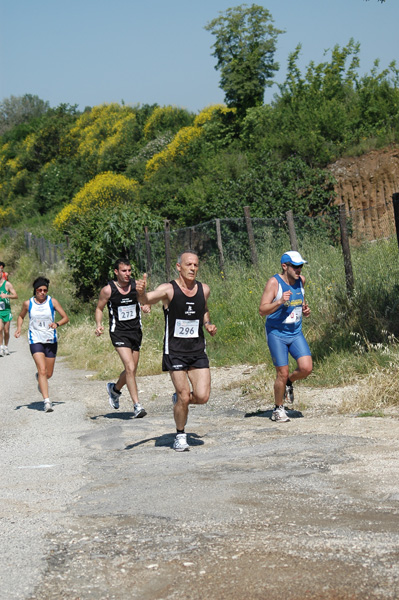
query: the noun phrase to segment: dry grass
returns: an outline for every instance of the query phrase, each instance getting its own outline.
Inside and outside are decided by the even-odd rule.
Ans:
[[[358,384],[357,389],[353,396],[343,401],[340,411],[344,413],[363,412],[368,412],[372,413],[388,407],[399,407],[399,389],[398,385],[399,369],[399,365],[393,363],[390,367],[376,369],[364,379],[360,380]]]
[[[82,321],[72,326],[68,326],[61,330],[59,349],[60,355],[65,356],[68,362],[72,367],[94,373],[94,377],[103,380],[116,378],[122,369],[122,363],[109,338],[106,321],[104,335],[96,337],[94,332],[95,328],[94,318],[87,317]],[[161,373],[161,364],[162,350],[157,343],[147,335],[142,347],[138,371],[138,375],[152,375]]]

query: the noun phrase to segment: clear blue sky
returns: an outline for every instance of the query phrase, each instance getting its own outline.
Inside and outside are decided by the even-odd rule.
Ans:
[[[50,102],[52,108],[61,103],[77,104],[79,109],[104,103],[123,101],[127,104],[152,104],[180,106],[196,112],[211,104],[223,102],[224,96],[219,87],[219,73],[214,69],[215,59],[211,56],[214,37],[203,26],[226,9],[241,4],[232,0],[0,0],[0,99],[30,93]],[[318,63],[324,60],[323,51],[336,45],[345,46],[351,37],[361,43],[361,72],[369,72],[376,58],[380,59],[382,69],[398,57],[399,0],[386,0],[385,5],[373,0],[259,0],[253,3],[266,7],[273,16],[275,26],[287,32],[279,37],[276,58],[281,65],[275,79],[281,83],[284,79],[288,55],[298,43],[302,44],[301,68],[313,60]],[[268,91],[264,100],[269,101],[274,91]]]

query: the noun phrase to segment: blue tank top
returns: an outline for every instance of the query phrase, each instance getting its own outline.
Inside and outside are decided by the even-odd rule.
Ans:
[[[282,337],[291,337],[301,332],[302,328],[302,306],[304,299],[304,290],[302,280],[298,279],[292,287],[286,283],[278,273],[275,277],[278,283],[278,291],[276,296],[273,301],[274,302],[280,299],[285,291],[292,291],[290,299],[287,303],[283,305],[275,312],[267,316],[265,325],[267,334],[270,333]]]

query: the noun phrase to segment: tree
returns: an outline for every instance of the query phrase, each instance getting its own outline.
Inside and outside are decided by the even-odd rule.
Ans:
[[[37,95],[25,94],[26,95],[17,97],[13,96],[3,99],[0,103],[0,136],[15,126],[29,121],[34,118],[40,117],[46,113],[49,109],[49,103],[40,99]]]
[[[261,6],[253,4],[249,7],[244,4],[237,7],[231,8],[207,24],[204,28],[216,37],[213,55],[218,59],[215,69],[221,71],[220,88],[224,90],[226,105],[236,108],[240,117],[244,116],[248,108],[263,105],[265,88],[272,85],[272,79],[279,66],[273,59],[276,48],[277,35],[285,32],[275,28],[272,24],[273,20],[269,11]]]

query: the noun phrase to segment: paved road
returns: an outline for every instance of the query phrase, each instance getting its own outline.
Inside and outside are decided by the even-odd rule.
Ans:
[[[334,600],[399,599],[399,412],[386,419],[361,419],[336,413],[338,391],[299,391],[307,410],[293,411],[291,423],[272,424],[267,404],[259,411],[255,402],[244,401],[237,388],[226,390],[226,384],[244,376],[242,368],[213,370],[214,389],[209,405],[192,410],[187,429],[192,447],[189,453],[175,453],[171,448],[174,430],[170,404],[171,384],[167,375],[140,378],[139,388],[149,416],[134,421],[125,395],[119,412],[109,409],[104,384],[87,377],[84,372],[72,371],[59,359],[51,386],[55,412],[43,413],[26,338],[11,342],[12,355],[0,358],[1,386],[1,493],[0,600],[118,600],[225,599],[234,600],[317,599]]]

